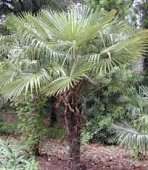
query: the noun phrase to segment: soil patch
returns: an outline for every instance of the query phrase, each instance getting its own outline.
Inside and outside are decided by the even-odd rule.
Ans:
[[[103,146],[95,144],[96,145],[92,144],[93,145],[88,145],[82,146],[81,153],[81,161],[84,166],[87,167],[87,170],[148,170],[148,161],[139,161],[132,159],[129,152],[127,152],[123,149],[121,147],[109,146]],[[68,167],[68,149],[66,143],[61,143],[60,141],[50,140],[51,141],[46,141],[42,143],[40,147],[40,151],[41,157],[38,158],[40,166],[40,170],[69,170]],[[82,170],[83,170],[83,166],[82,166]]]

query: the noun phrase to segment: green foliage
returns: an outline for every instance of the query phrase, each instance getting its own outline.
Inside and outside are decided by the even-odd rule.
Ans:
[[[24,146],[25,144],[26,146],[30,152],[36,152],[37,148],[38,150],[38,145],[41,140],[46,136],[47,136],[47,129],[43,124],[41,117],[37,114],[33,115],[32,113],[23,112],[25,113],[18,113],[18,117],[19,121],[17,128],[18,128],[18,132],[21,133]]]
[[[7,98],[14,100],[20,96],[28,96],[26,95],[37,96],[43,94],[51,96],[65,93],[66,106],[65,111],[70,110],[79,114],[79,108],[75,107],[75,103],[71,106],[73,102],[73,97],[81,97],[81,93],[73,92],[73,88],[77,89],[82,82],[82,92],[87,85],[96,89],[101,82],[101,77],[108,76],[117,68],[122,68],[122,66],[130,62],[131,63],[147,52],[148,46],[148,37],[147,35],[148,31],[144,30],[134,30],[125,23],[116,19],[116,13],[114,9],[109,12],[103,12],[99,13],[85,6],[75,6],[66,11],[59,12],[51,11],[43,11],[35,17],[30,14],[26,14],[22,17],[11,17],[11,19],[14,41],[12,41],[12,48],[8,47],[9,51],[8,60],[6,60],[8,66],[0,76],[0,82],[2,94]],[[75,141],[79,142],[79,136],[77,136],[75,140],[75,134],[79,134],[80,122],[76,119],[74,124],[71,124],[74,129],[74,136],[72,131],[70,132],[72,137],[71,142]],[[107,125],[110,121],[110,118],[98,122],[101,126],[98,131],[107,127]],[[77,151],[77,153],[70,154],[74,156],[74,160],[79,156]],[[24,127],[29,124],[28,123],[29,116],[24,120],[28,122]],[[78,148],[75,151],[79,150],[79,146],[75,146]],[[67,93],[71,95],[67,97]]]
[[[131,6],[133,2],[132,0],[125,0],[127,1],[121,0],[87,0],[85,1],[93,7],[96,8],[100,9],[99,10],[103,8],[104,9],[108,11],[112,10],[113,9],[117,10],[118,13],[120,17],[124,18],[128,13],[130,11],[128,11]]]
[[[65,135],[65,129],[57,127],[49,127],[48,130],[48,137],[51,139],[64,139]]]
[[[147,31],[142,31],[136,32],[124,23],[113,19],[115,16],[115,11],[105,12],[100,14],[96,11],[94,11],[84,6],[78,8],[76,7],[71,9],[67,12],[52,12],[44,11],[36,17],[29,14],[27,14],[22,18],[11,17],[11,22],[15,28],[17,36],[12,37],[12,48],[9,52],[8,66],[0,76],[0,80],[3,94],[8,98],[15,98],[23,94],[27,95],[27,93],[38,93],[43,92],[47,95],[53,95],[67,90],[77,85],[82,80],[86,78],[88,82],[91,79],[95,79],[101,75],[110,73],[114,68],[133,61],[147,51]]]
[[[7,123],[3,121],[0,121],[0,134],[10,135],[11,134],[15,134],[16,132],[17,127],[17,123]]]
[[[116,130],[118,135],[117,136],[118,142],[123,146],[128,149],[132,150],[133,151],[133,155],[137,158],[139,159],[143,159],[146,155],[148,150],[148,136],[147,134],[148,130],[145,129],[145,133],[144,133],[141,131],[136,129],[132,129],[134,128],[128,126],[128,125],[122,127],[120,124],[120,126],[114,125],[114,127]],[[141,122],[140,121],[140,126],[141,126],[145,127],[145,123]]]
[[[95,142],[105,144],[113,144],[113,142],[112,138],[114,134],[114,133],[115,132],[111,131],[112,119],[111,117],[102,115],[99,113],[101,115],[97,116],[91,120],[87,123],[86,128],[82,133],[82,140],[81,138],[82,143],[86,143]]]
[[[17,126],[17,131],[22,137],[22,141],[25,146],[26,144],[27,149],[30,153],[32,152],[36,152],[37,148],[38,150],[38,145],[41,140],[46,136],[47,136],[47,127],[45,127],[44,120],[44,116],[42,112],[40,112],[43,108],[43,103],[36,100],[36,103],[34,104],[31,99],[28,98],[28,100],[23,102],[23,101],[15,104],[17,108],[18,121]]]
[[[128,125],[127,123],[122,125],[114,125],[117,135],[117,139],[119,143],[127,148],[132,150],[134,154],[134,156],[139,157],[137,158],[141,159],[147,154],[148,148],[148,134],[147,136],[148,130],[148,114],[147,116],[148,110],[148,105],[147,100],[148,98],[147,87],[140,87],[138,94],[134,94],[134,100],[133,104],[138,111],[136,111],[136,114],[134,113],[133,119],[130,124],[132,125]],[[132,98],[133,100],[133,97]],[[135,102],[136,101],[138,102]],[[132,114],[131,115],[132,117]]]
[[[38,170],[38,165],[34,158],[30,158],[23,150],[22,146],[12,144],[7,141],[0,140],[0,155],[1,153],[0,160],[0,169],[3,170]]]
[[[85,98],[83,106],[85,111],[87,114],[88,121],[87,125],[82,134],[82,141],[85,142],[97,142],[105,144],[114,144],[117,142],[114,140],[115,134],[115,133],[112,128],[112,123],[119,122],[127,121],[128,122],[132,122],[133,117],[137,114],[141,100],[138,96],[136,99],[138,100],[135,100],[135,96],[133,88],[134,87],[138,86],[138,85],[142,79],[142,76],[134,74],[130,69],[125,68],[121,70],[118,69],[108,77],[104,77],[99,85],[99,89],[92,89],[90,95]]]

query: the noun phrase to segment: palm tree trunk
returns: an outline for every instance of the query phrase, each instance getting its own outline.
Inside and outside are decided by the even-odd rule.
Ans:
[[[65,109],[64,114],[65,123],[65,127],[67,132],[67,140],[69,148],[69,170],[79,170],[81,169],[80,158],[80,139],[82,123],[82,115],[80,99],[80,85],[77,86],[77,87],[68,91],[61,95],[61,100],[64,105]]]
[[[66,108],[67,112],[65,112],[65,122],[67,133],[67,140],[69,147],[69,165],[71,170],[80,170],[80,142],[81,126],[81,118],[80,114],[81,116],[79,109],[78,109],[73,112],[72,110],[67,110]]]

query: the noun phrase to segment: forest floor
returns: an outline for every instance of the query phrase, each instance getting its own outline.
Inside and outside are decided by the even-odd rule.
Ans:
[[[92,145],[88,145],[82,146],[81,151],[81,163],[87,167],[87,170],[148,170],[148,159],[141,161],[135,160],[131,155],[131,153],[120,147],[116,146],[104,146],[96,144],[90,144]],[[69,170],[68,165],[68,157],[67,150],[68,152],[67,144],[61,141],[55,140],[46,140],[41,143],[40,148],[40,156],[37,158],[39,162],[40,168],[40,170]],[[3,114],[4,118],[8,123],[11,122],[11,123],[16,121],[16,119],[13,115],[7,114]],[[13,140],[16,144],[19,138],[18,137],[14,137],[14,135],[10,135],[8,136],[0,136],[5,140]]]
[[[148,160],[143,161],[139,161],[134,159],[129,152],[125,151],[123,148],[114,146],[104,146],[96,144],[92,144],[90,145],[86,145],[82,147],[81,152],[81,160],[82,164],[86,166],[88,170],[148,170]],[[62,143],[59,141],[52,140],[48,141],[44,141],[40,147],[40,152],[41,156],[39,157],[38,158],[40,166],[40,170],[69,170],[68,167],[68,157],[66,143]],[[83,165],[82,168],[83,170]]]
[[[81,149],[81,156],[82,170],[83,170],[83,166],[87,168],[84,170],[148,170],[148,159],[141,161],[136,160],[132,157],[130,152],[120,147],[116,146],[105,146],[97,144],[92,144],[88,145],[83,145]],[[39,170],[69,170],[68,165],[68,151],[67,144],[63,142],[56,140],[47,140],[42,142],[40,146],[39,153],[40,153],[37,159],[39,163]],[[0,138],[4,140],[8,140],[16,144],[20,141],[18,136],[14,136],[9,135],[11,136],[1,136]]]

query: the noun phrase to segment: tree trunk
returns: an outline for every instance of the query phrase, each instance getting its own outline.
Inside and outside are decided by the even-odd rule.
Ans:
[[[67,140],[69,148],[69,170],[79,170],[81,169],[80,158],[80,139],[82,124],[82,114],[80,98],[80,95],[81,83],[74,88],[65,93],[60,96],[60,99],[63,104],[65,108],[64,115],[65,122],[65,126],[67,133]]]
[[[66,115],[65,113],[65,120],[67,123],[67,139],[69,147],[69,164],[70,170],[80,170],[80,141],[81,127],[79,122],[80,120],[79,116],[77,116],[78,112],[76,114],[76,112],[74,113],[69,111],[69,113],[68,111]]]

